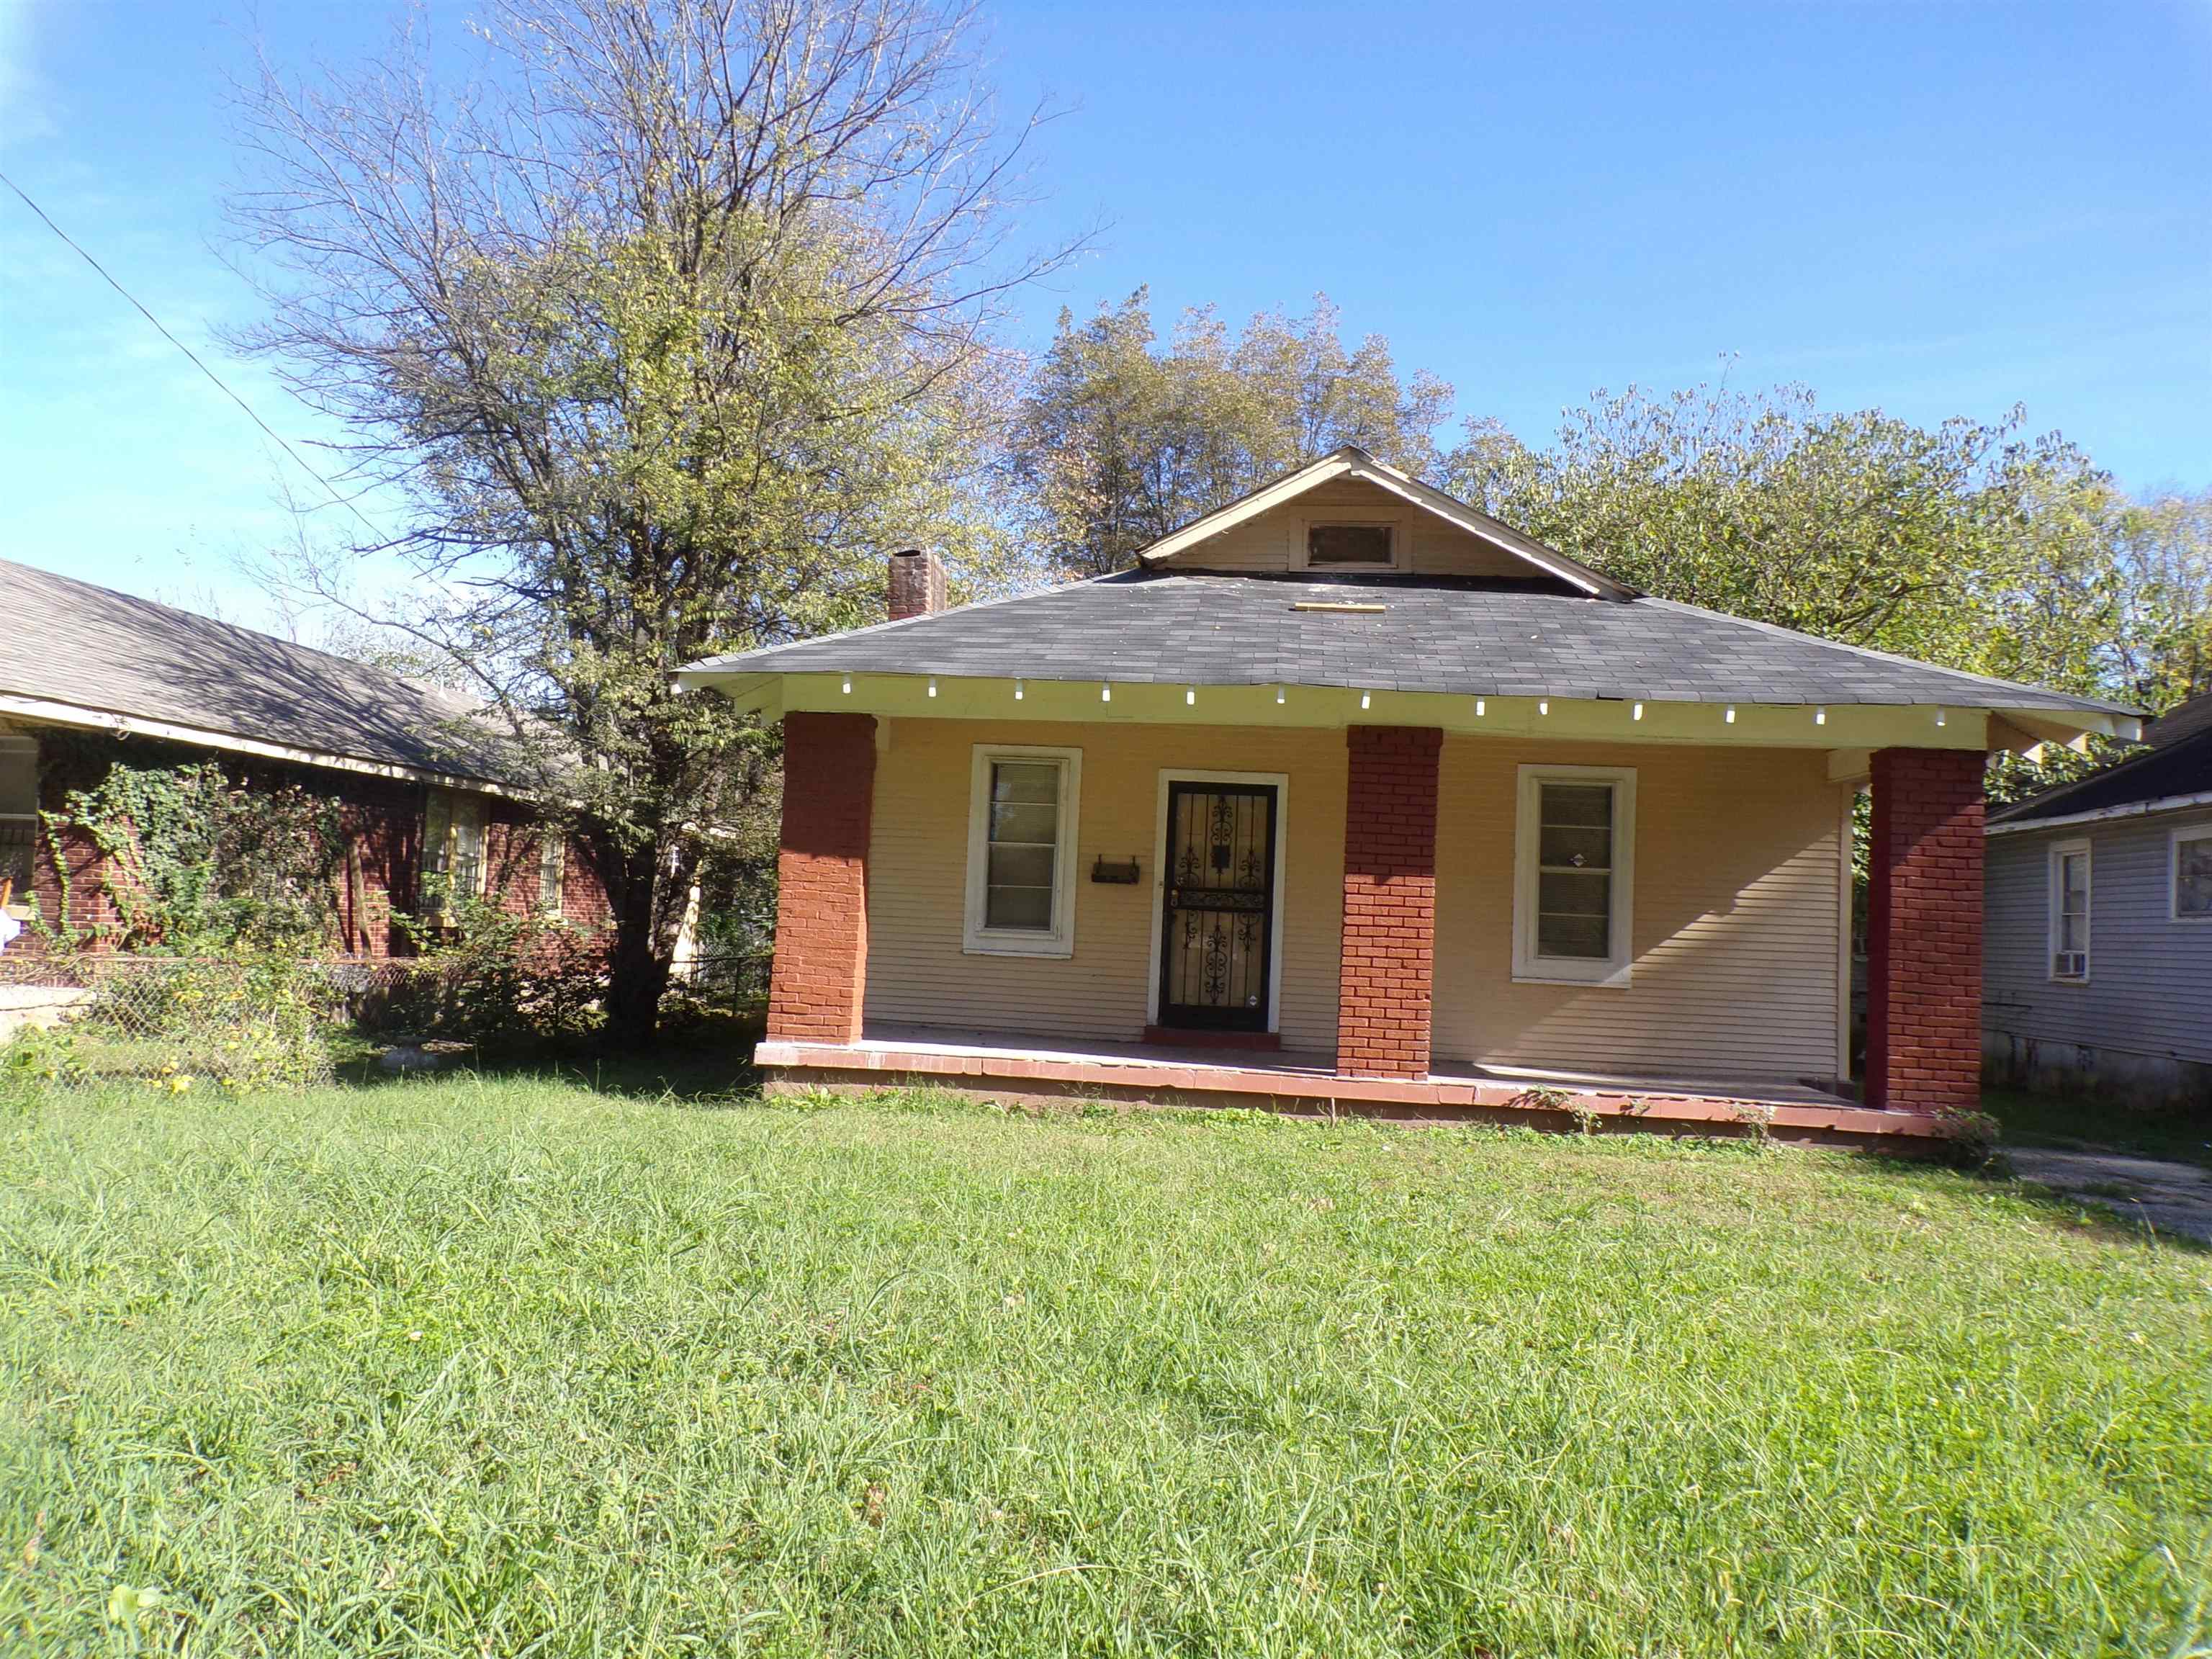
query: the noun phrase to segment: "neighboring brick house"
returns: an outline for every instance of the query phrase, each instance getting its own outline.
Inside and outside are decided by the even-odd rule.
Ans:
[[[507,788],[498,738],[468,700],[343,658],[29,567],[0,560],[0,879],[10,884],[10,912],[27,925],[11,951],[35,950],[48,933],[65,933],[97,950],[112,943],[117,919],[110,895],[114,878],[89,830],[62,822],[71,793],[93,787],[118,762],[139,768],[218,759],[233,782],[250,790],[293,787],[336,804],[342,844],[335,882],[336,953],[375,958],[410,953],[414,943],[393,915],[435,914],[441,893],[475,891],[514,911],[557,915],[581,929],[598,929],[607,919],[606,898],[583,845],[541,834],[531,806]]]
[[[1127,571],[998,602],[947,609],[941,571],[927,553],[892,556],[886,624],[694,665],[678,678],[785,724],[786,805],[769,1029],[757,1056],[775,1088],[929,1080],[1004,1096],[1056,1094],[1436,1114],[1504,1110],[1561,1121],[1566,1111],[1654,1125],[1771,1123],[1780,1133],[1860,1139],[1939,1133],[1978,1097],[1983,769],[1989,751],[2139,729],[2128,708],[1872,653],[1637,593],[1349,447],[1162,538]],[[1850,1078],[1852,806],[1864,788],[1874,797],[1870,1045],[1863,1077]]]

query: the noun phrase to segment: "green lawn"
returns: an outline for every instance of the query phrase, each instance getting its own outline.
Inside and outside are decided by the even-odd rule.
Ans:
[[[2182,1656],[2212,1634],[2212,1260],[1971,1177],[1827,1152],[1178,1115],[1014,1117],[909,1097],[833,1107],[685,1104],[548,1081],[447,1079],[294,1097],[66,1092],[0,1106],[0,1651],[216,1655],[977,1654]]]

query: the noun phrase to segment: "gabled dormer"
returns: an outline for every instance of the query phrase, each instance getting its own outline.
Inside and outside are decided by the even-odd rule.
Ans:
[[[1356,446],[1347,446],[1189,524],[1139,553],[1146,568],[1384,579],[1407,577],[1555,581],[1589,597],[1619,600],[1633,597],[1632,591],[1377,459]]]

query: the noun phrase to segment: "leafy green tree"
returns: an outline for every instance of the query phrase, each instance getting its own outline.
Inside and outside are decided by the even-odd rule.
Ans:
[[[2087,457],[2058,436],[2023,437],[2019,410],[1994,423],[1954,419],[1931,429],[1873,410],[1830,413],[1798,386],[1747,394],[1702,386],[1662,398],[1632,389],[1570,414],[1550,449],[1531,451],[1494,424],[1474,423],[1442,469],[1445,487],[1624,581],[1668,598],[1966,670],[2094,694],[2144,696],[2165,649],[2147,634],[2139,611],[2166,615],[2166,599],[2129,596],[2166,590],[2148,576],[2130,578],[2122,550],[2127,526],[2145,520]],[[2048,771],[2012,763],[1997,775],[2001,793],[2030,790],[2077,763],[2053,755]],[[2145,530],[2138,564],[2164,569],[2162,541]]]
[[[542,799],[570,803],[613,905],[610,1034],[634,1044],[651,1036],[688,892],[716,848],[756,841],[772,801],[775,737],[714,698],[676,695],[669,671],[701,656],[862,623],[878,614],[884,551],[932,542],[970,572],[998,556],[977,470],[1002,399],[996,331],[1007,289],[1054,261],[1002,251],[1022,133],[1001,139],[967,60],[968,7],[921,0],[499,0],[472,79],[448,86],[420,40],[403,34],[388,60],[298,86],[269,68],[241,110],[252,185],[232,202],[234,222],[265,270],[266,321],[242,343],[347,431],[354,481],[402,504],[397,535],[348,545],[407,560],[419,580],[378,618],[465,673],[534,772]],[[343,597],[326,556],[295,573],[313,592]]]
[[[2212,489],[2191,494],[2175,492],[2127,506],[2118,514],[2114,544],[2123,626],[2117,642],[2128,682],[2144,705],[2160,711],[2188,698],[2212,691]]]
[[[1146,289],[1079,322],[1064,309],[1053,344],[1039,362],[1012,423],[1007,465],[1021,501],[1018,519],[1053,571],[1096,574],[1125,566],[1138,549],[1277,475],[1351,442],[1418,475],[1435,465],[1434,431],[1451,398],[1450,386],[1424,373],[1401,379],[1386,340],[1375,334],[1347,350],[1337,308],[1321,295],[1305,317],[1258,313],[1235,338],[1211,308],[1187,311],[1162,349]]]

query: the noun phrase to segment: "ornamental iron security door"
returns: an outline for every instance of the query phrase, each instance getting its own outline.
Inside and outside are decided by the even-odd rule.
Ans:
[[[1159,1024],[1164,1026],[1265,1032],[1268,1026],[1278,790],[1274,785],[1170,782],[1163,902]]]

